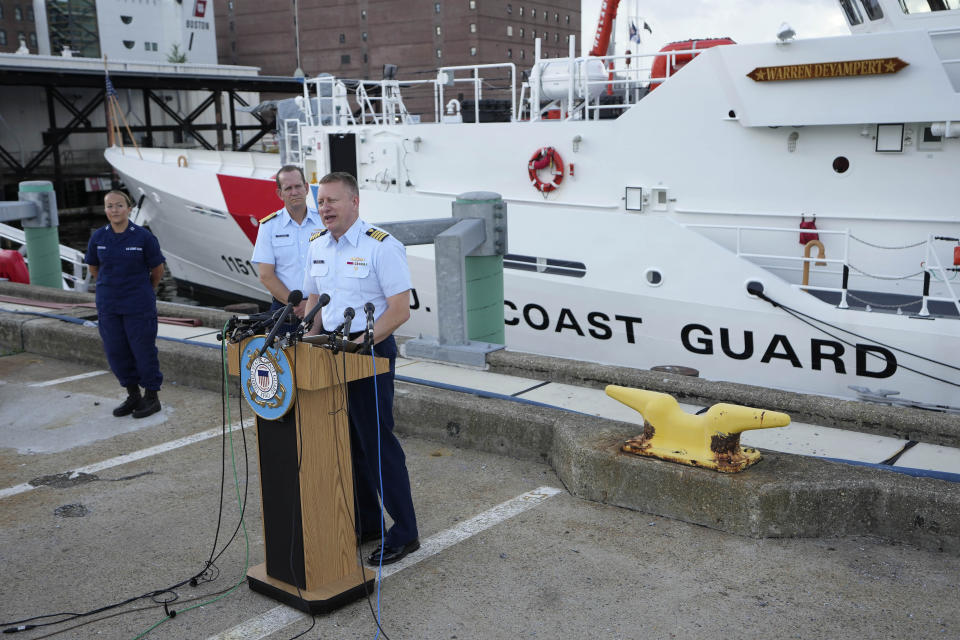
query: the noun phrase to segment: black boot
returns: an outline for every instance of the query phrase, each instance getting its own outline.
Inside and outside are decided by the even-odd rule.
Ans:
[[[120,417],[128,415],[134,412],[138,407],[142,399],[139,386],[135,384],[126,386],[128,396],[124,402],[113,410],[113,416]]]
[[[133,412],[133,418],[142,418],[153,414],[161,410],[161,405],[158,398],[158,391],[148,389],[137,407]]]

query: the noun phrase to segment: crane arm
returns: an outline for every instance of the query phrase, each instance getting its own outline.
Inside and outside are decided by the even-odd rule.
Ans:
[[[607,55],[610,41],[613,22],[617,14],[619,0],[603,0],[601,4],[600,15],[598,21],[597,29],[593,46],[589,54],[591,56],[603,56]]]

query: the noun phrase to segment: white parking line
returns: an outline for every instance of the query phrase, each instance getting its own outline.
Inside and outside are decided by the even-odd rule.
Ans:
[[[106,370],[97,370],[86,373],[47,381],[28,384],[27,387],[44,387],[51,386],[67,382],[98,376],[108,373]]]
[[[118,466],[149,457],[218,436],[223,432],[222,428],[219,427],[130,453],[72,470],[71,477],[81,473],[92,474],[109,468]],[[28,483],[24,483],[0,490],[0,499],[19,494],[38,488]],[[253,418],[244,420],[244,426],[249,427],[253,425]],[[231,426],[231,432],[240,428],[240,423]]]
[[[550,487],[540,487],[498,505],[461,523],[455,527],[438,533],[423,541],[420,550],[397,563],[385,567],[382,572],[383,579],[431,557],[446,549],[529,509],[562,491],[561,489]],[[286,606],[281,605],[215,636],[211,636],[208,640],[260,640],[310,616]]]

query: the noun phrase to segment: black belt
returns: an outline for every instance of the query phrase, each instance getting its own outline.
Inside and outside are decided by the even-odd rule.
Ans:
[[[358,337],[364,335],[367,331],[360,331],[356,332],[352,332],[347,336],[350,341],[354,340]],[[321,329],[321,333],[328,335],[332,335],[334,333],[325,329]]]

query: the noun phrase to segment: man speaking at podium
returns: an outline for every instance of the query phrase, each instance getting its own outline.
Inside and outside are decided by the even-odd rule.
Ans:
[[[412,285],[404,246],[389,234],[359,219],[359,193],[355,178],[348,173],[334,172],[319,180],[318,205],[321,220],[326,229],[315,233],[311,239],[302,292],[308,295],[307,312],[317,305],[322,292],[330,296],[330,303],[322,309],[322,326],[315,321],[309,333],[330,332],[345,322],[345,312],[349,307],[362,317],[364,306],[372,302],[373,339],[375,355],[390,359],[389,371],[379,372],[376,378],[367,378],[347,383],[353,464],[357,480],[358,519],[357,528],[364,540],[381,531],[381,514],[377,497],[382,480],[382,503],[393,522],[380,547],[367,558],[370,565],[394,563],[420,547],[404,451],[393,432],[394,365],[398,350],[392,333],[409,318],[409,291]],[[348,320],[344,329],[353,341],[363,343],[366,331],[350,332]]]

